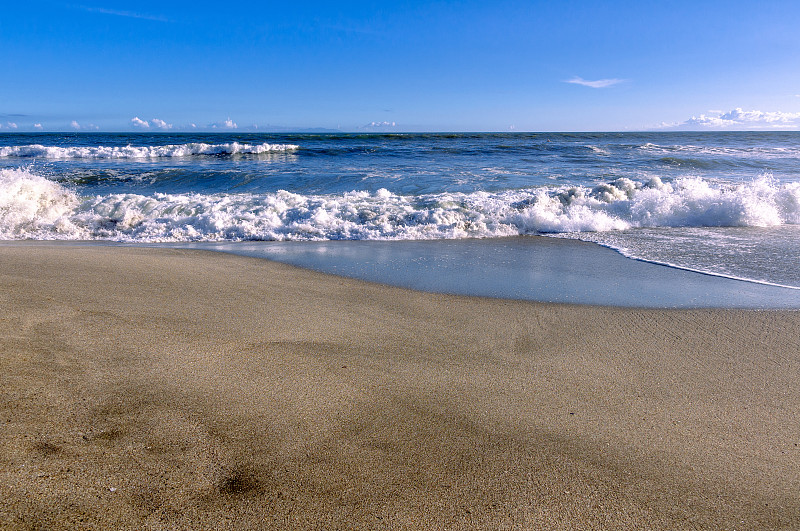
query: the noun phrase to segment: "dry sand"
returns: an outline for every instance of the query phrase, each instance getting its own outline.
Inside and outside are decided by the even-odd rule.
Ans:
[[[41,244],[0,246],[0,523],[10,529],[697,529],[799,529],[800,521],[800,311],[675,311],[567,306],[427,294],[332,277],[261,260],[205,252]]]

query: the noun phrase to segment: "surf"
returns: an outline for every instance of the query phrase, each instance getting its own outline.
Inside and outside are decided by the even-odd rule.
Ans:
[[[268,143],[252,144],[235,142],[215,144],[199,143],[134,146],[129,144],[125,146],[47,146],[39,144],[0,147],[0,157],[58,159],[143,159],[246,154],[260,154],[297,151],[300,146],[293,144],[272,144]]]

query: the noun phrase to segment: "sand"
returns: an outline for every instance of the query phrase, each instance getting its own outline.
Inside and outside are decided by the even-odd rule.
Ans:
[[[263,260],[197,251],[16,243],[0,248],[0,523],[11,529],[798,529],[800,519],[800,311],[652,310],[561,305],[428,294],[329,276]]]

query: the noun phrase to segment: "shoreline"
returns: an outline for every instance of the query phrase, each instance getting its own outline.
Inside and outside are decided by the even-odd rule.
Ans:
[[[800,288],[722,275],[626,256],[617,250],[592,242],[542,236],[515,236],[503,238],[399,241],[244,242],[221,242],[150,244],[145,247],[211,250],[276,261],[324,273],[426,292],[544,302],[637,308],[683,308],[800,309]]]
[[[565,305],[418,292],[322,274],[270,261],[210,252],[133,247],[37,243],[0,246],[2,436],[0,474],[0,519],[13,528],[267,527],[272,528],[500,528],[517,526],[561,528],[790,528],[800,526],[800,431],[794,418],[800,404],[800,311],[719,309],[684,310]]]

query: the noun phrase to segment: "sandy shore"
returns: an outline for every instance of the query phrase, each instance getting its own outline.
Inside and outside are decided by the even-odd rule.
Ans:
[[[800,529],[800,312],[720,310],[669,311],[567,306],[427,294],[332,277],[261,260],[204,252],[40,244],[0,246],[0,524],[9,529],[245,529],[249,528],[298,529],[682,529]]]

